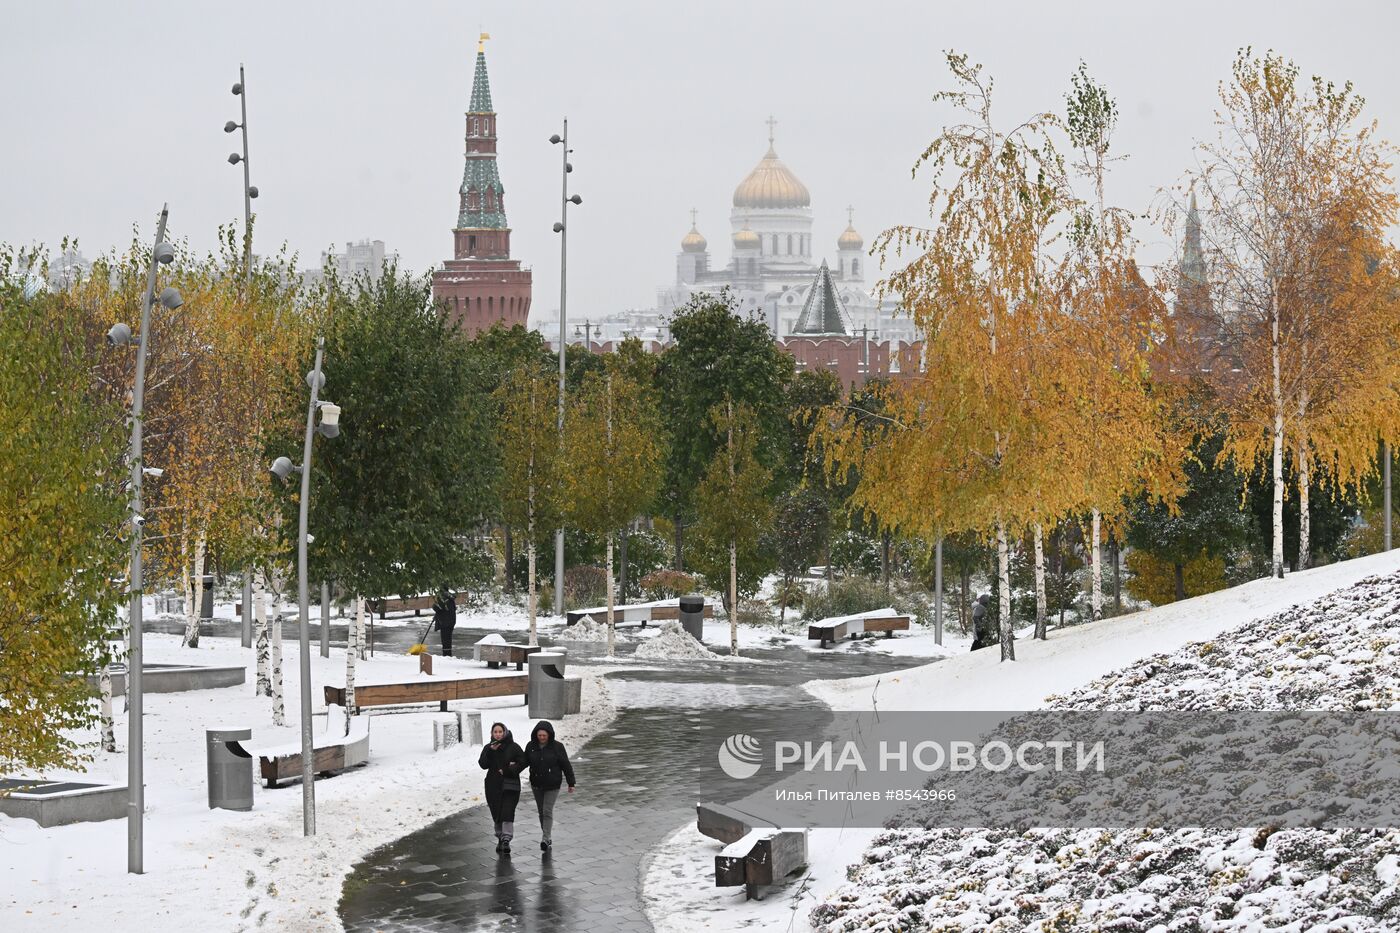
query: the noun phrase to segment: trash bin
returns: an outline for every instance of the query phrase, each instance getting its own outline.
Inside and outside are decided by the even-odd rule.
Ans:
[[[679,620],[682,627],[686,632],[698,641],[703,641],[704,598],[693,594],[679,597]]]
[[[218,808],[247,811],[253,808],[253,757],[237,743],[251,739],[251,729],[206,730],[209,809]]]
[[[215,577],[211,574],[207,574],[203,576],[202,595],[199,618],[204,621],[213,619]]]
[[[540,650],[529,656],[529,674],[527,700],[530,717],[536,719],[552,719],[579,712],[581,708],[581,677],[565,677],[566,649]]]

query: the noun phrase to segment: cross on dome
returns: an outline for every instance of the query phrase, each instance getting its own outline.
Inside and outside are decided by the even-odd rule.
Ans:
[[[769,118],[765,121],[769,129],[769,137],[770,148],[774,145],[774,129],[778,121],[770,114]]]

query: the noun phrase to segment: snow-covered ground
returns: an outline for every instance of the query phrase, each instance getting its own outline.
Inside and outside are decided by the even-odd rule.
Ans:
[[[269,790],[255,785],[253,811],[208,810],[203,730],[223,726],[252,727],[250,749],[298,742],[298,653],[293,637],[284,642],[285,700],[289,728],[272,728],[270,699],[254,696],[253,653],[231,638],[202,638],[199,649],[184,649],[176,636],[146,634],[146,662],[247,666],[248,683],[234,688],[146,695],[145,762],[146,792],[145,875],[126,873],[126,820],[42,828],[32,821],[0,817],[0,929],[45,931],[140,930],[150,933],[188,933],[193,924],[208,930],[336,931],[341,927],[335,912],[344,877],[356,860],[374,848],[441,817],[483,802],[477,750],[460,745],[433,753],[432,721],[437,711],[371,715],[369,765],[316,782],[317,836],[303,838],[300,783]],[[584,670],[584,713],[556,722],[561,741],[579,745],[612,718],[612,704],[601,678]],[[383,682],[418,677],[418,659],[382,652],[357,664],[357,683]],[[84,779],[125,783],[127,719],[115,700],[117,753],[98,753]],[[498,718],[522,738],[533,724],[519,697],[478,700],[485,727]],[[345,651],[333,648],[330,660],[312,654],[313,709],[324,710],[320,687],[345,683]],[[467,660],[435,658],[434,673],[488,674],[484,666]]]
[[[962,654],[895,674],[808,683],[807,690],[837,710],[1032,710],[1046,708],[1054,694],[1067,695],[1120,668],[1128,668],[1153,655],[1175,652],[1191,642],[1218,641],[1224,633],[1353,585],[1370,576],[1400,572],[1400,550],[1300,572],[1281,581],[1269,579],[1124,616],[1052,631],[1047,642],[1036,642],[1022,635],[1016,643],[1017,662],[1001,664],[996,649],[968,652],[968,639],[961,640]],[[678,829],[650,863],[643,890],[658,929],[667,931],[744,929],[797,931],[811,929],[809,910],[833,899],[848,880],[848,868],[879,852],[899,853],[905,848],[892,843],[866,851],[879,832],[871,829],[813,829],[809,841],[810,867],[801,880],[777,889],[764,902],[746,902],[742,893],[713,888],[713,857],[723,846],[698,834],[691,823]],[[943,878],[939,863],[905,861],[889,871],[912,873],[941,890],[955,890],[957,878]],[[862,923],[892,922],[890,929],[909,928],[917,915],[900,916],[887,901],[862,916]],[[1000,845],[1015,846],[1010,833],[971,842],[969,852],[995,853]],[[947,931],[988,929],[989,916],[980,919],[945,919]],[[1212,848],[1213,864],[1234,865],[1231,842]],[[1081,831],[1064,830],[1054,841],[1061,846],[1072,845]],[[1098,684],[1076,696],[1095,709]],[[863,878],[865,887],[896,882],[873,874]],[[962,839],[958,831],[925,830],[926,834]],[[1042,927],[1011,924],[997,929],[1040,931]],[[1149,930],[1129,923],[1100,929]],[[1217,929],[1250,930],[1260,927],[1245,925]],[[1123,858],[1144,858],[1144,854],[1119,853]],[[997,863],[1009,874],[1016,864]],[[847,642],[847,651],[862,645]]]

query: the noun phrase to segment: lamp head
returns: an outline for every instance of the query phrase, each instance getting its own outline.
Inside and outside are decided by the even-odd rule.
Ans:
[[[575,205],[581,205],[582,199],[580,195],[574,193],[568,200]]]
[[[227,121],[223,130],[227,133],[232,133],[240,126],[234,121]]]
[[[553,144],[558,144],[562,141],[561,137],[557,134],[553,134],[548,140]]]
[[[553,225],[553,232],[557,233],[561,233],[565,228],[563,223],[559,222],[555,222]]]
[[[241,82],[237,82],[232,85],[231,92],[235,96],[243,94],[243,86]]]
[[[165,241],[156,245],[154,249],[154,257],[157,262],[164,264],[168,264],[172,263],[175,257],[175,252],[173,246]]]
[[[240,163],[242,159],[239,153],[230,153],[228,160],[229,164],[236,165]]]
[[[573,167],[571,163],[565,162],[565,173],[572,173]]]
[[[122,347],[131,345],[133,341],[130,327],[126,323],[118,322],[111,327],[106,336],[107,345],[114,347]]]
[[[324,436],[328,438],[337,438],[340,432],[339,421],[341,410],[340,406],[329,402],[321,402],[318,406],[320,412],[321,420],[317,430]]]
[[[172,311],[181,307],[184,302],[178,290],[172,287],[167,287],[160,293],[159,300],[160,305],[166,309]]]
[[[292,473],[299,472],[299,468],[284,456],[277,457],[270,467],[270,472],[276,477],[284,483],[286,483]]]
[[[249,198],[254,199],[258,198],[259,193],[259,189],[255,186],[249,186],[248,190],[248,194]]]

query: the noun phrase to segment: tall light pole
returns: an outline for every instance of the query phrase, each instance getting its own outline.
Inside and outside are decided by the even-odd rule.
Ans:
[[[244,262],[245,276],[251,279],[251,245],[252,241],[251,212],[251,200],[258,197],[258,189],[251,185],[248,152],[248,144],[246,96],[246,86],[244,74],[244,67],[240,64],[240,80],[233,85],[231,90],[234,95],[240,97],[241,115],[241,123],[229,121],[224,126],[225,133],[231,133],[236,129],[241,129],[242,143],[242,154],[232,152],[228,158],[229,163],[236,166],[241,162],[243,166],[244,182],[245,227],[244,244]]]
[[[559,374],[558,429],[561,445],[564,431],[567,330],[566,300],[567,296],[567,209],[569,204],[580,205],[583,199],[576,194],[571,197],[568,192],[568,177],[573,168],[568,158],[571,152],[567,140],[567,118],[563,122],[563,134],[550,136],[550,143],[562,146],[562,173],[561,220],[553,225],[553,230],[561,235],[561,265],[559,323]],[[562,527],[555,531],[554,613],[557,617],[564,614],[563,592],[564,568],[564,532]]]
[[[299,662],[304,836],[315,836],[314,756],[311,723],[311,690],[309,616],[309,595],[307,561],[309,496],[314,433],[320,433],[329,438],[338,437],[340,408],[332,403],[318,400],[318,395],[326,380],[321,370],[325,338],[318,338],[313,369],[306,377],[310,392],[302,465],[295,465],[286,457],[278,457],[271,466],[271,472],[285,483],[294,471],[301,475],[297,548],[299,616]],[[322,422],[316,425],[316,415],[319,408]]]
[[[150,312],[154,302],[171,311],[183,305],[177,289],[167,287],[156,298],[155,289],[158,263],[172,263],[175,254],[172,246],[164,241],[169,205],[163,205],[159,218],[142,305],[139,335],[134,338],[128,325],[117,323],[108,332],[107,341],[110,346],[137,344],[136,366],[132,390],[130,460],[131,474],[130,534],[131,540],[130,573],[129,647],[127,679],[128,715],[128,801],[127,806],[128,872],[143,873],[143,824],[144,820],[142,618],[143,579],[142,554],[142,532],[145,522],[142,512],[142,462],[144,381],[149,339]]]
[[[229,162],[236,165],[241,161],[243,165],[244,183],[245,226],[244,241],[244,269],[245,281],[251,282],[251,239],[252,235],[251,218],[251,199],[258,197],[258,189],[250,185],[246,107],[246,91],[243,66],[240,64],[240,79],[231,89],[233,94],[240,97],[242,123],[228,121],[223,130],[230,134],[236,129],[242,129],[242,154],[230,153]],[[243,575],[243,608],[241,622],[241,645],[245,648],[251,647],[252,641],[251,610],[252,589],[250,573],[246,568]]]

